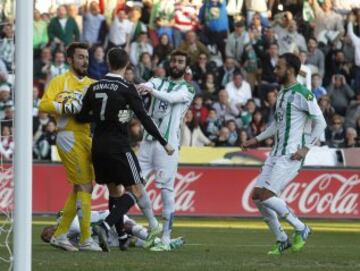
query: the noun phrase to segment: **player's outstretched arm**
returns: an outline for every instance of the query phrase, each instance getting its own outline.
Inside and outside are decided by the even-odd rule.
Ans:
[[[90,86],[86,92],[86,93],[82,99],[82,106],[80,111],[76,116],[75,114],[75,119],[79,122],[90,122],[94,121],[94,115],[92,114],[91,99],[92,87]]]
[[[162,101],[167,102],[171,104],[176,103],[184,103],[192,100],[193,96],[186,88],[183,88],[178,91],[170,92],[161,92],[155,89],[145,85],[139,85],[138,84],[137,89],[141,96],[142,95],[149,94]]]

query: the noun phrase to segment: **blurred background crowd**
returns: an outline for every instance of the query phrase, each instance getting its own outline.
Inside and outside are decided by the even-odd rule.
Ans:
[[[68,70],[64,50],[72,41],[85,41],[91,45],[89,71],[89,76],[100,80],[107,72],[105,53],[112,47],[122,47],[130,54],[131,64],[126,70],[125,79],[131,82],[137,83],[149,80],[152,76],[167,77],[168,59],[171,49],[178,48],[188,51],[192,62],[184,78],[194,86],[197,94],[182,126],[182,146],[210,146],[219,147],[238,146],[250,137],[258,135],[273,121],[274,106],[280,89],[273,72],[279,55],[290,51],[300,57],[302,65],[298,80],[313,91],[328,124],[320,143],[335,148],[359,147],[360,121],[360,0],[311,0],[307,1],[289,0],[155,0],[132,1],[118,0],[72,1],[56,0],[35,0],[33,35],[34,62],[33,111],[34,159],[51,160],[51,148],[56,142],[56,123],[52,117],[38,110],[38,103],[49,81],[55,76]],[[1,131],[0,154],[5,159],[11,159],[13,146],[12,131],[14,85],[14,19],[12,15],[13,0],[0,0],[0,109]],[[142,128],[135,118],[129,125],[132,143],[135,148],[141,139]],[[268,139],[260,147],[271,147],[274,140]]]

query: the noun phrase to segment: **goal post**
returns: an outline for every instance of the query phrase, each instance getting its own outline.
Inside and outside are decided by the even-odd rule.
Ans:
[[[14,271],[31,271],[32,229],[32,127],[33,63],[33,0],[16,0],[15,43],[15,129],[14,133],[15,141],[14,164],[14,188],[15,192],[14,205],[14,258]]]

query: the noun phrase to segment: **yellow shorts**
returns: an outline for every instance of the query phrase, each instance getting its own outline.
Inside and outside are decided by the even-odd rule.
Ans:
[[[67,177],[69,182],[73,184],[85,184],[90,183],[94,180],[94,175],[92,163],[91,158],[91,140],[90,136],[83,133],[68,131],[60,131],[57,136],[57,140],[56,142],[58,150],[59,155],[64,165],[66,171]]]

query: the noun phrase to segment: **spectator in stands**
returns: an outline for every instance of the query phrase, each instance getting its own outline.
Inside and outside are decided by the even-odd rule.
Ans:
[[[245,3],[247,12],[246,16],[248,25],[249,27],[252,21],[252,17],[257,13],[261,16],[261,19],[262,23],[265,27],[270,25],[269,20],[269,14],[271,18],[271,14],[272,6],[274,2],[273,1],[265,0],[245,0]]]
[[[355,127],[356,123],[356,121],[360,116],[360,93],[356,95],[356,99],[350,101],[350,103],[346,111],[345,123],[345,127]]]
[[[261,111],[264,118],[265,123],[268,125],[274,120],[274,115],[276,106],[277,96],[277,91],[275,88],[267,93],[266,98],[264,102],[264,106],[262,107],[262,111]]]
[[[134,5],[130,10],[128,14],[128,18],[133,25],[132,41],[138,40],[137,39],[138,37],[141,32],[146,32],[147,30],[147,26],[144,22],[140,20],[142,15],[142,11],[140,6]],[[144,9],[143,9],[144,11],[146,10]]]
[[[5,64],[0,58],[0,84],[7,82],[9,75],[8,77],[8,72]]]
[[[344,34],[344,30],[342,17],[332,10],[332,4],[331,0],[324,0],[320,6],[317,0],[311,0],[309,1],[314,9],[315,19],[313,23],[314,27],[314,34],[317,40],[327,45],[329,42],[333,43],[340,37]]]
[[[204,127],[208,116],[209,111],[208,108],[203,105],[203,97],[200,95],[196,95],[194,98],[193,103],[191,107],[191,112],[192,110],[194,120],[202,127]]]
[[[325,63],[325,61],[323,52],[319,49],[317,48],[318,44],[317,40],[313,37],[311,37],[308,41],[308,52],[307,57],[306,64],[310,64],[314,66],[318,69],[318,72],[323,79],[325,72],[325,67],[324,69]]]
[[[226,8],[226,2],[219,0],[205,0],[199,12],[199,21],[201,25],[202,37],[205,43],[213,46],[216,45],[217,49],[220,51],[223,58],[225,57],[225,42],[229,28],[228,18]]]
[[[10,127],[13,127],[14,113],[14,107],[11,101],[11,104],[4,107],[4,115],[2,119],[0,120],[1,124],[2,125]]]
[[[249,139],[249,137],[245,129],[241,128],[242,129],[239,129],[238,133],[239,137],[238,135],[238,140],[237,145],[240,146]]]
[[[169,38],[167,34],[162,34],[159,39],[159,43],[154,49],[154,56],[157,56],[158,58],[158,64],[161,64],[168,60],[168,58],[172,50],[172,46],[170,45]]]
[[[214,142],[216,147],[229,147],[231,146],[229,142],[229,140],[230,132],[228,128],[224,126],[225,127],[221,127],[219,134],[217,138]]]
[[[206,135],[210,140],[214,141],[217,137],[219,130],[221,127],[221,123],[218,117],[215,109],[211,108],[210,107],[209,111],[205,124],[205,131]]]
[[[211,141],[204,135],[196,119],[195,119],[191,110],[188,110],[185,116],[183,125],[181,127],[181,146],[195,146],[199,147],[202,146],[213,145]]]
[[[100,12],[99,2],[97,1],[92,1],[89,5],[87,0],[85,6],[84,4],[83,25],[83,31],[82,40],[90,44],[91,45],[95,44],[99,42],[98,38],[100,29],[102,23],[105,19],[103,15]]]
[[[313,74],[312,73],[311,80],[311,88],[312,92],[315,96],[318,101],[320,97],[327,94],[327,93],[326,89],[322,86],[322,80],[319,74],[317,73]]]
[[[256,136],[266,129],[266,125],[262,114],[258,109],[257,111],[255,111],[252,118],[252,122],[251,122],[249,127],[248,128],[248,134],[251,136],[249,137],[254,137]]]
[[[289,30],[290,24],[294,21],[293,14],[289,11],[286,11],[279,13],[274,16],[273,25],[273,31],[275,35],[274,36],[282,37],[287,35],[285,34],[288,33],[288,28]]]
[[[226,127],[228,128],[229,132],[228,144],[231,146],[235,146],[238,140],[237,126],[235,120],[230,120],[226,122]]]
[[[33,62],[34,68],[34,82],[38,84],[41,92],[43,90],[47,80],[47,77],[49,73],[52,59],[51,50],[49,47],[44,47],[41,51],[40,58],[34,60],[34,64]]]
[[[57,8],[57,16],[51,19],[48,27],[48,31],[49,39],[52,44],[52,48],[55,52],[57,48],[58,49],[63,49],[68,46],[71,42],[78,41],[80,36],[80,34],[78,26],[73,18],[67,16],[67,10],[65,5],[62,5]]]
[[[163,34],[167,34],[169,38],[170,42],[172,46],[174,45],[173,38],[174,13],[175,9],[175,0],[168,0],[164,1],[160,0],[161,1],[154,1],[153,6],[153,8],[151,14],[155,19],[156,31],[158,37],[162,35]]]
[[[8,126],[5,125],[0,127],[2,127],[1,133],[0,148],[0,157],[6,160],[11,160],[12,158],[13,153],[14,149],[14,143],[13,138],[11,134],[11,128]]]
[[[218,98],[218,102],[213,103],[213,107],[216,111],[216,112],[217,117],[222,121],[220,122],[226,122],[227,120],[234,119],[239,115],[239,111],[235,104],[230,103],[228,94],[226,90],[224,89],[223,89],[219,91]]]
[[[360,135],[360,117],[356,119],[355,128],[358,135]]]
[[[351,127],[346,128],[345,141],[344,143],[339,146],[342,148],[349,148],[360,147],[360,145],[358,135],[355,129]]]
[[[45,113],[40,111],[38,115],[33,117],[33,141],[36,142],[45,131],[45,129],[47,125],[50,121],[54,121],[54,119],[47,114],[49,113]]]
[[[90,55],[89,62],[88,73],[89,77],[90,77],[97,80],[102,79],[108,71],[108,68],[105,59],[105,54],[104,49],[101,45],[98,45],[94,46],[92,51]]]
[[[12,65],[16,63],[14,63],[15,47],[14,38],[13,25],[9,23],[4,25],[2,30],[3,36],[1,40],[0,41],[0,57],[5,64],[8,71],[11,72],[12,70]]]
[[[67,7],[68,15],[72,17],[75,21],[78,27],[80,33],[83,33],[83,16],[81,15],[79,15],[79,9],[78,5],[74,4],[69,4]]]
[[[138,38],[136,42],[132,42],[130,48],[130,57],[131,63],[135,66],[139,63],[140,57],[142,53],[146,52],[150,54],[151,56],[153,53],[153,48],[151,44],[149,42],[147,32],[144,32],[140,33]]]
[[[54,63],[51,64],[47,78],[48,81],[55,77],[55,76],[60,75],[64,73],[69,69],[68,65],[65,61],[65,53],[62,51],[56,51],[55,54],[54,59]]]
[[[206,53],[200,53],[198,59],[195,64],[191,67],[191,69],[193,73],[193,77],[196,82],[200,85],[202,85],[204,79],[206,74],[212,69],[208,59],[208,57]]]
[[[196,95],[202,94],[202,91],[199,85],[196,81],[193,80],[193,74],[191,68],[188,67],[185,71],[184,78],[189,84],[193,86]]]
[[[218,83],[217,85],[215,74],[211,72],[209,72],[205,74],[203,82],[201,86],[202,92],[205,97],[208,97],[215,100],[219,90]]]
[[[353,29],[353,25],[355,21],[355,17],[353,15],[349,15],[348,19],[347,30],[348,35],[350,38],[352,42],[355,52],[355,56],[354,63],[355,63],[354,70],[355,90],[358,94],[360,91],[360,37],[355,35]]]
[[[334,74],[341,74],[345,76],[346,81],[350,83],[352,79],[351,66],[351,65],[345,58],[344,52],[341,50],[335,49],[331,49],[327,55],[326,58],[326,64],[325,68],[326,68],[324,84],[327,85],[331,83],[331,79]]]
[[[201,53],[207,54],[208,59],[210,55],[208,50],[204,44],[198,40],[196,33],[193,31],[188,31],[185,36],[185,40],[180,44],[179,49],[187,52],[190,58],[190,65],[194,65],[197,61]]]
[[[337,148],[341,146],[344,143],[345,139],[345,131],[343,125],[343,118],[339,115],[335,114],[332,119],[331,125],[326,127],[325,134],[326,144],[330,147]]]
[[[286,30],[279,35],[278,39],[279,49],[279,53],[280,55],[284,53],[290,52],[293,53],[296,51],[302,51],[307,52],[307,48],[305,39],[303,35],[299,33],[298,32],[297,24],[295,20],[290,20],[289,25]]]
[[[220,87],[224,88],[228,83],[232,80],[234,72],[239,72],[240,70],[236,67],[236,63],[234,58],[232,57],[226,57],[223,67],[222,65],[218,70],[218,75],[219,83]]]
[[[346,110],[350,101],[355,95],[353,91],[350,87],[346,82],[345,76],[338,74],[332,76],[332,84],[328,87],[327,91],[330,97],[332,102],[332,106],[334,107],[336,113],[340,114],[341,116],[345,116]]]
[[[138,78],[143,81],[147,81],[151,78],[153,74],[152,69],[151,55],[147,52],[143,52],[140,56],[140,60],[137,66],[136,67],[136,72],[137,78]]]
[[[45,132],[41,134],[39,138],[35,143],[34,149],[34,153],[35,159],[44,160],[51,160],[51,148],[56,145],[56,138],[57,134],[56,129],[56,125],[54,121],[49,121],[46,126],[45,131]]]
[[[133,23],[132,23],[126,18],[126,14],[124,10],[119,10],[118,14],[114,14],[114,17],[109,29],[108,40],[108,45],[107,50],[108,50],[114,47],[119,47],[127,50],[128,52],[132,36],[133,27]],[[143,38],[146,43],[147,43],[147,38]]]
[[[198,23],[198,16],[196,8],[191,2],[190,0],[181,0],[176,3],[175,7],[174,22],[173,29],[174,43],[174,47],[177,48],[181,43],[185,36],[185,33],[196,30]]]
[[[229,98],[230,103],[234,104],[235,105],[240,109],[248,100],[252,98],[252,92],[250,86],[250,85],[245,79],[244,81],[243,75],[239,72],[234,72],[233,76],[232,81],[227,84],[226,83],[225,90],[227,91]]]
[[[321,95],[318,101],[319,106],[323,114],[326,121],[327,125],[330,125],[332,119],[335,114],[335,110],[332,106],[331,103],[331,99],[329,95],[323,95],[322,97]]]
[[[258,109],[257,108],[255,101],[253,99],[249,99],[241,112],[240,118],[241,122],[241,125],[238,126],[241,126],[243,128],[247,128],[250,124],[252,121],[254,112]]]
[[[5,109],[8,107],[13,105],[13,102],[11,96],[11,89],[9,85],[5,82],[0,84],[0,119],[3,119],[5,115]]]
[[[126,81],[127,81],[131,84],[137,84],[141,81],[140,80],[139,81],[137,77],[136,79],[135,69],[132,65],[128,65],[125,71],[124,77]]]
[[[245,28],[245,24],[243,21],[239,21],[235,23],[235,29],[228,37],[226,44],[225,53],[226,51],[226,56],[234,58],[236,62],[240,64],[242,62],[242,58],[245,48],[250,42],[249,34],[248,33]]]
[[[37,58],[40,56],[41,48],[45,47],[48,42],[48,35],[47,30],[48,24],[41,17],[41,15],[39,11],[35,9],[34,12],[33,33],[33,39],[34,57]]]

